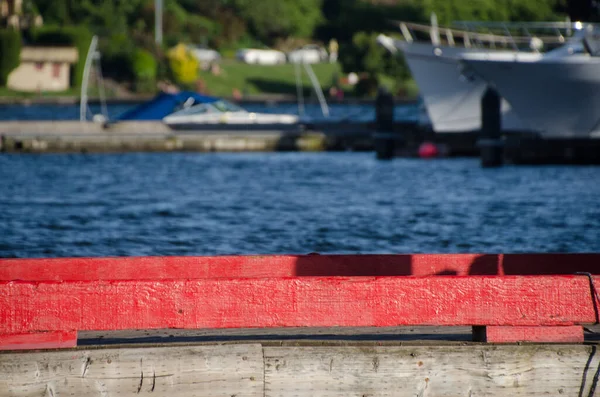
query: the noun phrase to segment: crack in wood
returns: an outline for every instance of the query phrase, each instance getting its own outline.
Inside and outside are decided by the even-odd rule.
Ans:
[[[143,383],[144,376],[143,371],[143,359],[140,359],[141,375],[140,379],[140,383],[138,387],[137,392],[139,394],[141,390]]]
[[[91,361],[90,357],[87,357],[86,362],[85,361],[84,366],[81,377],[84,378],[88,369],[89,365],[90,365]]]

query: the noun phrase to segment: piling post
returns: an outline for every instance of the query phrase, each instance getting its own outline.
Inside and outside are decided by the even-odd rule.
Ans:
[[[380,88],[375,102],[376,118],[376,131],[374,136],[374,140],[376,153],[378,159],[390,159],[394,157],[397,138],[393,130],[394,128],[394,100],[392,94],[386,90]]]
[[[495,88],[488,86],[481,100],[481,137],[479,141],[481,163],[482,167],[497,167],[503,165],[503,143],[501,135],[501,98]]]

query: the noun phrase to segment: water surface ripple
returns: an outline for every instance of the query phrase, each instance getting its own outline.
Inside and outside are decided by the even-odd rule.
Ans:
[[[481,169],[477,159],[451,159],[428,161],[407,158],[381,163],[370,153],[176,154],[61,155],[0,155],[0,257],[52,257],[97,256],[320,253],[553,252],[600,252],[600,187],[597,167],[505,167],[497,169]]]

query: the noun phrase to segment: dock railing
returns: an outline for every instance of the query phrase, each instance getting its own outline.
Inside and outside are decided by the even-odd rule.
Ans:
[[[595,287],[600,271],[600,254],[515,254],[495,255],[451,254],[417,255],[345,255],[164,257],[37,259],[0,259],[0,350],[76,347],[78,331],[101,331],[155,329],[190,329],[322,327],[472,326],[475,340],[491,342],[583,342],[583,326],[598,322],[598,298]]]

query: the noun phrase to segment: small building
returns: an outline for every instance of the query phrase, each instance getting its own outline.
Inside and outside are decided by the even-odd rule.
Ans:
[[[9,74],[7,83],[7,87],[16,91],[34,92],[51,91],[66,91],[70,86],[70,66],[78,61],[78,53],[76,48],[72,47],[23,47],[20,56],[20,65]]]

